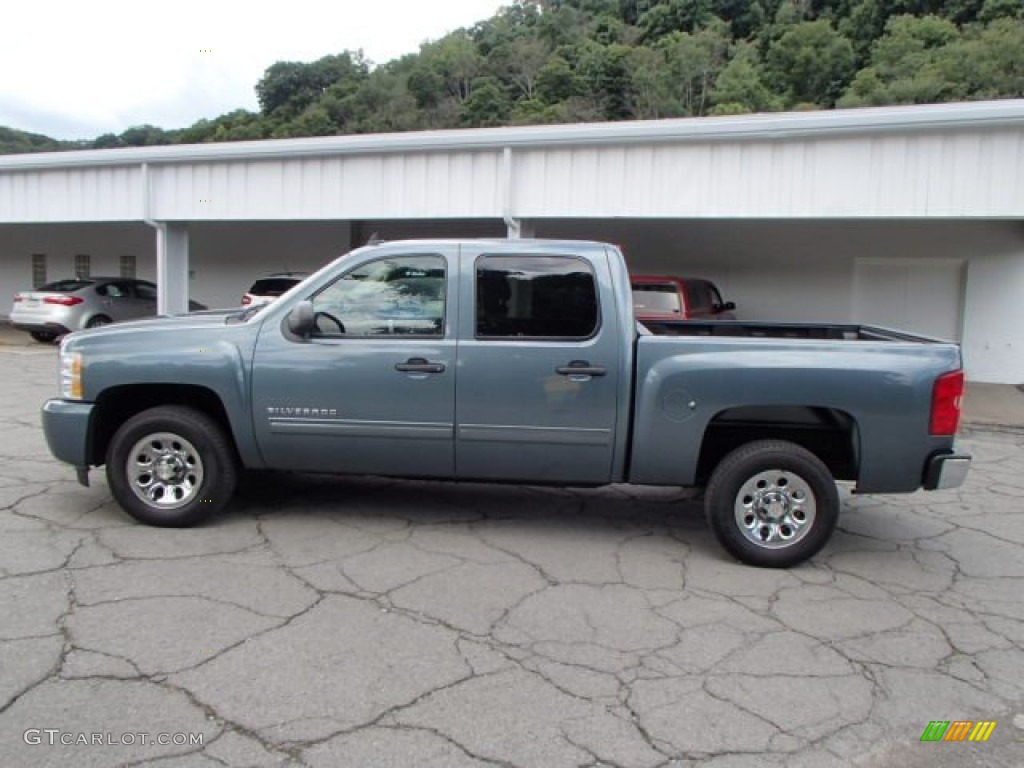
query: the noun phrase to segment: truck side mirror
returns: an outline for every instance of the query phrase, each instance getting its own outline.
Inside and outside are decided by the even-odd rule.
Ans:
[[[718,306],[718,312],[732,311],[736,309],[736,305],[735,302],[727,301]]]
[[[308,339],[311,335],[315,328],[315,314],[312,301],[308,300],[304,300],[296,304],[286,317],[286,325],[290,333],[303,339]]]

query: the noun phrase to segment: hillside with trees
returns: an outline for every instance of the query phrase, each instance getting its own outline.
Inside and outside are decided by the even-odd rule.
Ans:
[[[346,51],[313,61],[272,63],[255,87],[261,111],[237,110],[172,132],[148,125],[102,136],[87,145],[98,148],[526,124],[624,120],[1024,97],[1024,2],[1020,0],[517,0],[491,18],[421,46],[419,52],[376,66],[358,52]],[[48,138],[0,130],[0,151],[39,151],[53,148]]]

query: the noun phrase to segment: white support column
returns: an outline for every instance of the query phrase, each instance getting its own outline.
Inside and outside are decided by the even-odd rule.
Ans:
[[[184,313],[188,311],[189,281],[189,241],[187,224],[160,222],[156,224],[157,236],[157,274],[158,296],[157,309],[158,315]]]
[[[502,180],[504,203],[503,202],[504,213],[503,217],[506,224],[508,239],[526,239],[535,237],[535,229],[533,223],[521,220],[514,215],[514,199],[513,156],[511,147],[504,147],[502,158]]]
[[[523,220],[515,218],[506,218],[507,236],[510,239],[529,239],[535,237],[535,226],[533,222]]]

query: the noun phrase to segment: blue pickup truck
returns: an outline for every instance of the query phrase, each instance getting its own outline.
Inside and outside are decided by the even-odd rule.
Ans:
[[[953,448],[964,381],[957,345],[867,326],[698,321],[639,324],[634,320],[629,277],[621,251],[604,243],[536,240],[424,240],[378,244],[356,249],[313,274],[270,306],[134,322],[70,335],[60,344],[60,397],[44,404],[43,422],[50,449],[87,483],[89,467],[105,465],[110,490],[124,510],[142,522],[162,526],[196,525],[230,501],[241,468],[584,486],[614,483],[703,486],[709,523],[725,550],[748,564],[785,568],[809,558],[829,540],[841,507],[835,481],[853,481],[859,493],[951,488],[962,483],[971,461]]]

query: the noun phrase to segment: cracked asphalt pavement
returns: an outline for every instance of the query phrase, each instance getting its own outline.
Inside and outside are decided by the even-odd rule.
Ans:
[[[161,530],[136,524],[115,507],[100,471],[87,489],[47,453],[37,408],[56,387],[53,349],[0,349],[0,698],[0,766],[160,766],[168,768],[231,766],[664,766],[767,767],[1024,765],[1024,522],[1020,481],[1024,474],[1024,435],[974,430],[961,441],[976,459],[965,488],[906,496],[849,497],[833,542],[809,564],[787,571],[759,570],[734,563],[715,544],[693,492],[622,487],[570,490],[272,474],[248,478],[227,513],[197,530]],[[54,729],[69,735],[202,734],[203,744],[69,744],[26,744],[26,729]],[[920,735],[931,720],[996,720],[988,743],[920,743]]]

